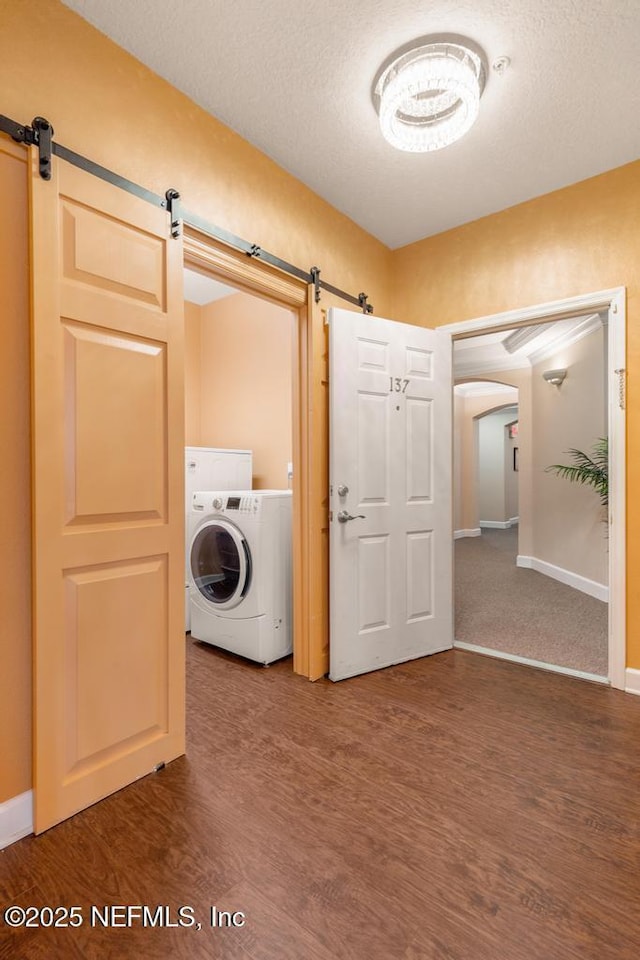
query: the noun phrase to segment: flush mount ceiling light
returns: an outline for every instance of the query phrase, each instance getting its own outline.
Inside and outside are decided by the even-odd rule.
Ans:
[[[400,150],[412,152],[428,152],[446,147],[462,137],[471,128],[477,117],[486,75],[486,60],[482,51],[471,40],[451,35],[440,35],[425,38],[397,51],[381,68],[374,82],[373,97],[378,114],[383,135],[390,144]]]

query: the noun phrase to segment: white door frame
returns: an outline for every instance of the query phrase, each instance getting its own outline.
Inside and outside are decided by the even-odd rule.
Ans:
[[[609,588],[608,625],[608,675],[611,686],[622,690],[638,687],[631,674],[638,671],[626,671],[626,416],[626,287],[614,288],[451,324],[441,325],[440,329],[450,334],[452,340],[470,337],[507,328],[563,319],[589,313],[607,313],[608,377],[608,423],[610,476],[609,489],[609,543],[608,566]]]

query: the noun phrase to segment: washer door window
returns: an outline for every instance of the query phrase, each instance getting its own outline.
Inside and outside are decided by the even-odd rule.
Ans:
[[[247,542],[238,529],[234,525],[223,520],[209,522],[199,530],[192,543],[190,558],[192,575],[194,582],[200,593],[206,600],[221,609],[228,609],[239,604],[249,588],[251,577],[251,558]]]

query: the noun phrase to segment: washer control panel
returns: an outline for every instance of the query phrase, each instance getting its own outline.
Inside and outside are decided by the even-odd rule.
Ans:
[[[217,513],[229,515],[230,517],[242,515],[257,515],[260,508],[260,498],[249,493],[212,493],[206,492],[194,492],[192,502],[192,508],[193,512],[210,513]]]
[[[244,514],[248,514],[257,512],[259,502],[257,497],[249,495],[242,496],[232,495],[226,496],[226,502],[223,506],[224,512],[236,512]]]

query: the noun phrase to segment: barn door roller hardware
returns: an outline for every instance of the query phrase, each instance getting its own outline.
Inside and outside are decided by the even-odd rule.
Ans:
[[[191,226],[210,237],[301,280],[306,284],[313,284],[315,289],[315,302],[319,303],[323,289],[360,308],[366,314],[373,313],[373,308],[364,292],[355,297],[320,279],[320,269],[316,267],[304,270],[270,253],[257,244],[249,242],[183,208],[180,201],[180,193],[172,187],[162,197],[71,150],[52,140],[54,129],[49,121],[41,117],[35,117],[31,125],[21,125],[0,113],[0,131],[10,135],[16,142],[38,146],[40,176],[46,180],[51,180],[53,155],[147,202],[167,210],[170,220],[170,231],[173,238],[180,237],[182,223]]]
[[[373,306],[367,303],[367,298],[365,294],[360,294],[356,297],[348,294],[336,287],[319,278],[319,269],[316,290],[324,290],[362,309],[364,313],[373,313]],[[320,295],[316,294],[316,302],[320,301]],[[315,282],[312,275],[311,282]]]
[[[44,118],[40,117],[36,117],[33,121],[33,129],[36,136],[35,144],[37,144],[39,153],[39,172],[41,177],[46,180],[50,180],[52,173],[51,165],[52,151],[52,143],[53,129],[50,123]]]
[[[51,180],[52,136],[54,131],[49,121],[42,117],[35,117],[31,125],[21,125],[3,116],[0,119],[0,129],[10,135],[14,141],[28,145],[37,145],[39,153],[39,168],[40,176],[46,180]]]
[[[321,293],[320,268],[313,266],[310,269],[311,282],[314,286],[314,299],[315,303],[319,303],[321,298]]]
[[[367,302],[369,297],[363,292],[361,292],[358,297],[358,301],[361,308],[364,314],[368,314],[372,313],[373,307]]]
[[[166,191],[165,197],[167,209],[170,217],[170,226],[172,238],[179,238],[181,231],[181,225],[179,208],[180,194],[177,190],[171,188]]]

